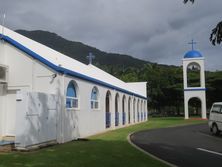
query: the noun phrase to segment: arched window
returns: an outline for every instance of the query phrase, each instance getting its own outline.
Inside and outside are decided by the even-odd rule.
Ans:
[[[67,88],[66,97],[66,108],[78,108],[78,100],[77,96],[76,87],[73,82],[74,81],[70,81]]]
[[[99,107],[99,92],[97,88],[95,87],[93,87],[91,94],[91,109],[98,109]]]

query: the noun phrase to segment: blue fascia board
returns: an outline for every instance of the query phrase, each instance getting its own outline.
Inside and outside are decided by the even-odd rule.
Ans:
[[[147,100],[147,97],[142,96],[126,90],[115,86],[110,84],[96,79],[82,74],[65,68],[58,66],[52,63],[44,58],[38,54],[32,51],[26,47],[9,37],[4,35],[0,34],[1,37],[0,38],[27,54],[33,58],[36,59],[47,66],[59,73],[60,73],[81,79],[94,83],[99,85],[104,86],[111,89],[119,91],[123,93],[124,93]]]
[[[38,60],[49,67],[58,72],[60,72],[58,66],[55,65],[49,61],[45,59],[29,49],[22,45],[16,41],[7,36],[3,36],[2,39],[7,42],[9,43],[18,49],[22,51],[27,54],[33,58]]]
[[[184,89],[184,91],[206,91],[208,89],[204,88],[195,88],[191,89]]]

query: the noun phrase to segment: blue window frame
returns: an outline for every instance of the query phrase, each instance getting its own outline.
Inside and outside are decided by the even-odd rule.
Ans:
[[[91,94],[91,109],[98,109],[99,107],[99,92],[97,88],[95,87],[93,87]]]
[[[78,101],[79,101],[77,97],[76,87],[75,86],[73,82],[74,81],[70,81],[67,88],[66,97],[66,108],[78,108]]]

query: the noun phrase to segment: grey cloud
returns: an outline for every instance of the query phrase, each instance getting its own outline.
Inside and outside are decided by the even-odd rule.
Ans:
[[[199,42],[196,48],[202,52],[206,58],[207,69],[218,69],[222,70],[221,61],[221,46],[213,47],[209,42],[209,35],[214,25],[222,19],[221,10],[222,0],[215,0],[212,2],[197,0],[194,5],[184,5],[181,0],[177,1],[173,0],[162,1],[152,0],[90,0],[65,0],[61,1],[49,0],[21,0],[17,1],[13,0],[0,0],[0,13],[7,13],[6,26],[12,29],[21,29],[34,30],[39,29],[51,31],[71,40],[80,41],[98,48],[105,51],[127,54],[143,59],[156,62],[163,63],[180,65],[183,54],[191,48],[187,43],[193,38]]]

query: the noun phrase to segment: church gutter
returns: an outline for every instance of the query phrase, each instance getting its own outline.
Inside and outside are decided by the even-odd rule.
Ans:
[[[38,54],[29,49],[11,38],[7,36],[0,34],[1,39],[2,39],[15,47],[20,50],[27,54],[33,58],[36,59],[47,66],[59,73],[65,74],[70,76],[79,78],[96,84],[110,88],[114,90],[120,91],[120,92],[124,93],[141,98],[145,100],[147,100],[147,97],[142,96],[129,91],[118,87],[105,82],[99,80],[85,75],[79,73],[62,67],[56,65],[47,60]]]

